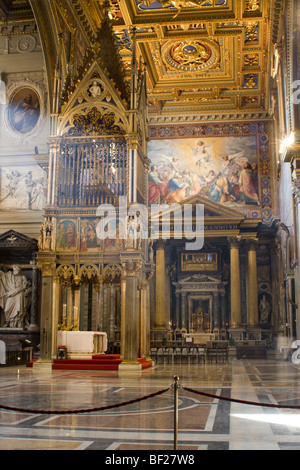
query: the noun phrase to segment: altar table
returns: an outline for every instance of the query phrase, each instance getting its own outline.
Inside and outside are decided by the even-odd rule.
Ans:
[[[189,334],[184,334],[184,337],[188,343],[188,338],[192,339],[194,344],[197,345],[205,344],[208,342],[213,341],[215,340],[215,336],[214,334],[204,333],[187,333]]]
[[[57,342],[58,346],[66,346],[68,354],[81,354],[85,355],[92,354],[104,354],[107,350],[108,345],[107,338],[107,334],[102,332],[78,331],[58,331],[57,338]]]

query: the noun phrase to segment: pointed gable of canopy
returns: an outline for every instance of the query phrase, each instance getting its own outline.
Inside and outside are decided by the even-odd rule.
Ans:
[[[82,65],[78,68],[78,72],[74,81],[68,80],[63,89],[61,99],[61,105],[64,108],[77,92],[77,90],[94,63],[97,63],[102,70],[106,77],[111,83],[121,101],[128,107],[130,102],[130,85],[126,80],[124,67],[116,43],[116,37],[113,31],[109,17],[106,15],[101,24],[95,36],[86,52]]]

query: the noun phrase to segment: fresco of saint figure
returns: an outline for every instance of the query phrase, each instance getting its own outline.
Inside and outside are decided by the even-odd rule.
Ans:
[[[59,250],[72,250],[76,249],[77,236],[76,227],[74,223],[74,222],[67,220],[64,221],[59,223],[57,232],[56,243],[56,248]]]
[[[33,89],[29,88],[22,88],[15,93],[11,99],[9,105],[9,118],[10,124],[14,130],[22,134],[26,134],[32,131],[36,126],[40,116],[40,105],[39,98],[37,94]]]

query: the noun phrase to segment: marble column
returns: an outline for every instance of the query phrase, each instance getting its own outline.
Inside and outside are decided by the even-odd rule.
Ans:
[[[180,293],[178,292],[176,292],[176,313],[175,324],[175,328],[178,329],[180,328]]]
[[[186,293],[182,293],[181,296],[181,329],[185,329],[187,328],[186,315]]]
[[[240,279],[240,261],[239,254],[240,238],[230,239],[230,264],[231,286],[231,328],[236,329],[241,328],[241,302]]]
[[[84,331],[84,325],[85,315],[84,317],[85,305],[86,287],[84,284],[81,284],[80,287],[80,299],[79,318],[79,329],[80,331]]]
[[[138,361],[138,346],[139,342],[138,337],[139,332],[137,327],[138,323],[138,282],[137,269],[134,263],[128,263],[128,267],[125,275],[126,285],[126,289],[122,299],[125,304],[124,309],[122,309],[122,324],[121,331],[122,333],[121,340],[122,362],[119,366],[119,371],[141,370],[142,366]]]
[[[114,284],[112,283],[110,287],[110,296],[111,300],[110,311],[110,328],[109,333],[110,337],[110,341],[114,342],[115,338],[115,323],[116,317],[115,319],[116,311],[116,293]]]
[[[221,328],[224,329],[226,328],[226,292],[225,290],[221,290],[220,292],[221,300]]]
[[[141,291],[140,286],[138,281],[137,294],[137,316],[136,314],[137,321],[136,326],[137,336],[137,357],[142,357],[140,356],[141,340]]]
[[[146,283],[141,285],[140,294],[140,348],[140,357],[147,357],[147,345],[146,347],[147,339],[147,287]]]
[[[156,304],[155,327],[157,329],[166,329],[165,320],[165,298],[166,294],[165,285],[165,257],[164,244],[161,240],[157,242],[156,253]]]
[[[73,325],[74,317],[74,310],[73,295],[73,291],[71,283],[69,283],[67,287],[67,323],[68,327],[71,327]]]
[[[32,296],[31,301],[30,320],[29,331],[39,331],[38,322],[39,324],[38,315],[38,268],[35,262],[36,261],[31,261],[32,271]]]
[[[219,292],[214,292],[213,295],[213,309],[214,315],[213,322],[214,330],[218,329],[220,328],[219,309],[220,305],[219,298]]]
[[[121,281],[121,316],[120,337],[121,338],[120,345],[120,350],[122,360],[124,358],[125,350],[125,321],[126,301],[126,278],[122,278]]]
[[[73,313],[74,319],[73,323],[75,328],[79,330],[80,314],[80,284],[79,284],[74,287],[74,300]]]
[[[53,283],[54,263],[38,263],[38,267],[42,270],[41,293],[41,314],[40,337],[40,356],[39,363],[43,362],[45,363],[49,362],[52,363],[52,359],[56,351],[53,350],[55,341],[53,341]]]
[[[257,255],[256,251],[257,245],[257,240],[247,240],[248,254],[248,294],[247,298],[248,314],[248,326],[251,328],[257,328],[259,323],[258,304],[258,290],[257,267]]]
[[[150,306],[151,296],[149,282],[147,282],[146,287],[146,359],[151,362],[151,310]]]
[[[59,318],[60,295],[60,282],[58,277],[53,277],[53,281],[52,286],[53,292],[52,297],[53,295],[52,306],[52,358],[56,356],[57,348],[57,337]]]
[[[107,315],[108,308],[108,304],[107,300],[108,294],[108,286],[109,285],[105,284],[103,286],[103,332],[109,333],[107,324],[107,320],[108,314]]]

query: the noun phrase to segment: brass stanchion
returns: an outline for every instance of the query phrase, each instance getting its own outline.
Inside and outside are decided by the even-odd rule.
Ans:
[[[178,390],[180,387],[179,382],[179,378],[178,376],[174,376],[174,382],[172,386],[173,386],[174,390],[174,450],[178,450]]]

